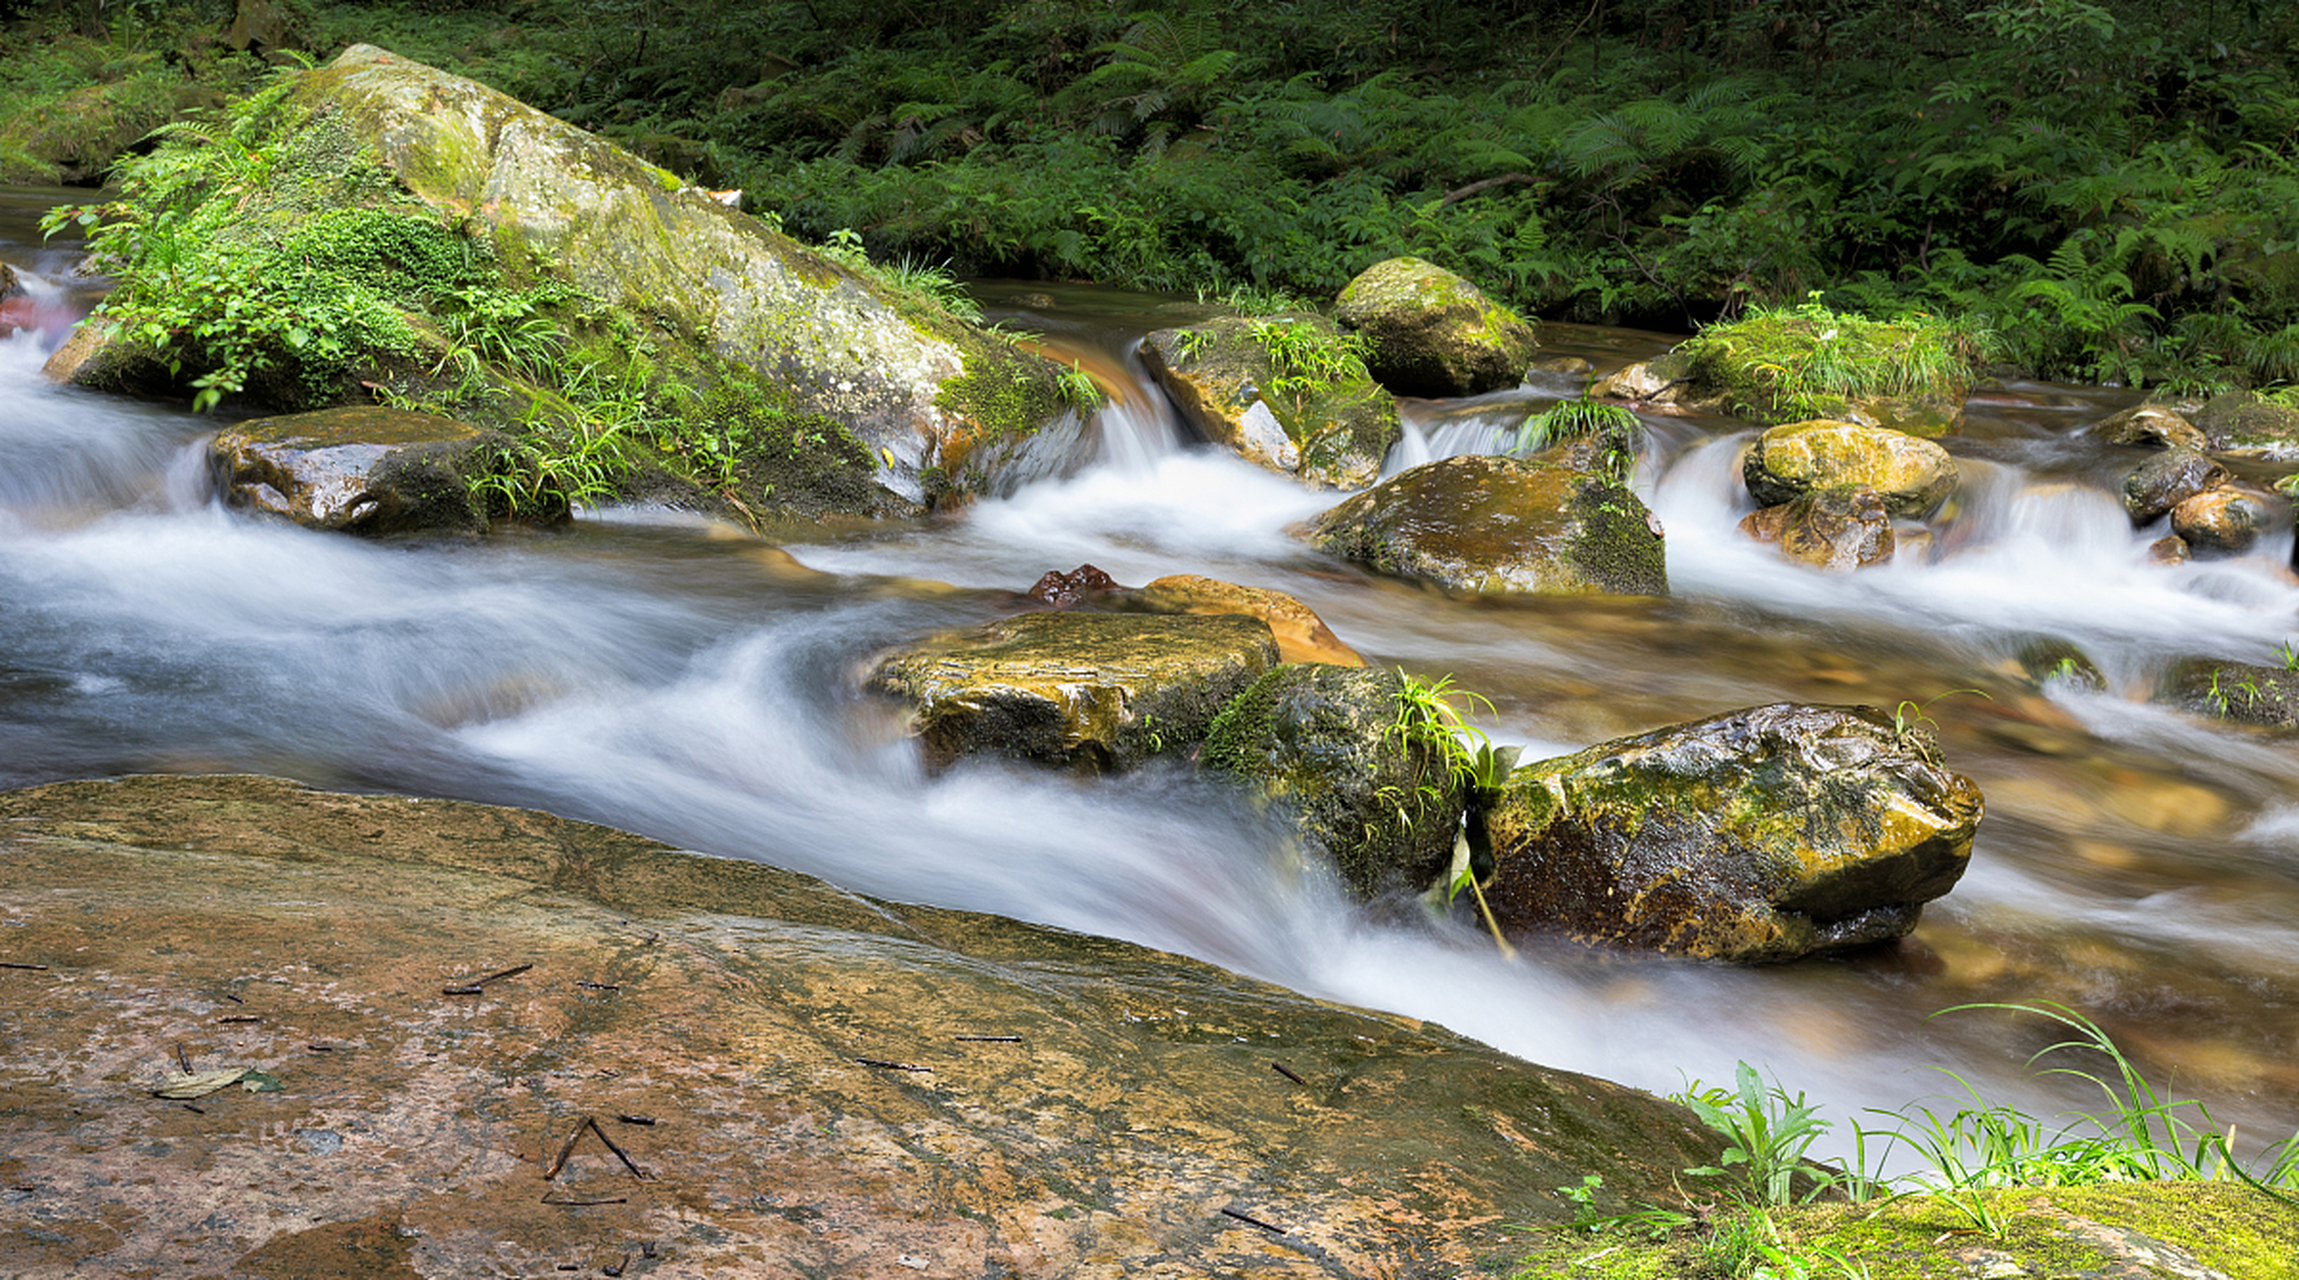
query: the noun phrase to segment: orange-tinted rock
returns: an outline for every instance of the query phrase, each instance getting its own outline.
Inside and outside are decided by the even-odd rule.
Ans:
[[[1270,589],[1241,585],[1198,575],[1171,575],[1153,581],[1137,591],[1123,593],[1116,607],[1156,613],[1199,614],[1240,614],[1258,618],[1269,626],[1276,639],[1280,661],[1320,663],[1352,667],[1365,665],[1361,656],[1340,640],[1314,611],[1290,595]]]
[[[1331,1005],[1170,954],[988,916],[870,901],[805,877],[532,812],[384,796],[327,795],[269,779],[145,777],[0,794],[0,900],[7,902],[6,958],[46,969],[0,969],[0,1163],[11,1191],[1,1220],[10,1275],[409,1276],[588,1274],[628,1261],[633,1276],[1172,1275],[1175,1268],[1268,1277],[1459,1275],[1508,1246],[1500,1224],[1567,1221],[1574,1207],[1553,1192],[1599,1174],[1603,1211],[1664,1199],[1681,1168],[1717,1162],[1718,1141],[1685,1110],[1641,1092],[1527,1064],[1426,1023]],[[150,1096],[180,1048],[196,1069],[255,1067],[277,1078],[276,1093],[230,1088],[187,1106]],[[442,990],[522,963],[534,966],[463,997]],[[587,1116],[649,1176],[634,1176],[582,1122]],[[1282,1239],[1222,1214],[1227,1207],[1284,1230]]]
[[[1787,503],[1752,512],[1739,524],[1743,532],[1760,541],[1777,544],[1788,557],[1831,571],[1846,571],[1891,560],[1895,550],[1895,535],[1882,497],[1866,486],[1839,486],[1804,495]]]

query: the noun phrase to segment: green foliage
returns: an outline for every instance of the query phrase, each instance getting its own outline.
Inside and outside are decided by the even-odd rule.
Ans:
[[[1801,1093],[1792,1097],[1777,1083],[1768,1087],[1754,1068],[1744,1062],[1738,1064],[1734,1090],[1690,1088],[1678,1098],[1726,1141],[1720,1165],[1687,1169],[1688,1176],[1720,1179],[1735,1198],[1755,1207],[1809,1202],[1836,1188],[1837,1176],[1806,1161],[1803,1153],[1832,1126]]]
[[[1830,309],[1814,297],[1794,307],[1758,307],[1740,320],[1706,328],[1682,346],[1708,380],[1722,389],[1735,410],[1768,422],[1840,416],[1852,400],[1873,397],[1946,396],[1959,403],[1977,365],[1990,349],[1990,334],[1971,323],[1945,321],[1914,313],[1886,323]]]
[[[1270,361],[1272,373],[1271,393],[1289,398],[1296,414],[1308,400],[1331,393],[1343,384],[1371,381],[1364,359],[1370,347],[1363,335],[1340,332],[1300,316],[1282,315],[1250,321],[1249,333]]]
[[[1537,453],[1569,439],[1600,438],[1633,460],[1646,435],[1644,425],[1633,412],[1619,405],[1578,398],[1559,402],[1527,418],[1504,451],[1521,456]]]

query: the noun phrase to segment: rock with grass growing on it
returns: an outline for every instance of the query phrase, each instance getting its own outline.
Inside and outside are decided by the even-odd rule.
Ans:
[[[2299,654],[2294,654],[2283,665],[2269,665],[2208,658],[2188,658],[2172,663],[2158,680],[2155,699],[2209,719],[2239,724],[2290,729],[2299,728]]]
[[[1608,593],[1657,596],[1668,591],[1663,531],[1657,519],[1627,485],[1617,478],[1550,462],[1466,454],[1414,467],[1326,511],[1313,522],[1306,535],[1322,551],[1394,575],[1465,593],[1504,595]]]
[[[474,485],[499,469],[504,437],[447,418],[375,407],[355,407],[255,420],[220,430],[210,444],[210,467],[227,504],[319,530],[374,535],[420,532],[481,532],[489,526],[487,504]]]
[[[1301,833],[1330,856],[1345,882],[1361,897],[1420,890],[1442,871],[1450,859],[1466,799],[1437,736],[1445,727],[1425,733],[1406,697],[1405,677],[1393,670],[1288,663],[1264,674],[1227,706],[1209,729],[1200,756],[1201,769],[1237,778],[1255,789],[1262,801],[1286,814]]]
[[[1786,503],[1805,494],[1842,485],[1864,486],[1875,491],[1893,515],[1917,520],[1929,515],[1958,487],[1960,477],[1953,458],[1936,443],[1886,428],[1825,419],[1779,425],[1762,433],[1750,447],[1741,464],[1744,483],[1760,508]]]
[[[1919,711],[1904,707],[1897,722],[1874,709],[1774,704],[1603,743],[1571,756],[1517,766],[1486,818],[1496,869],[1486,897],[1504,929],[1558,933],[1586,943],[1737,962],[1771,962],[1896,939],[1915,927],[1923,903],[1948,892],[1965,869],[1984,804],[1973,782],[1944,768]]]
[[[1975,366],[1987,347],[1984,338],[1955,323],[1923,318],[1886,323],[1808,303],[1797,307],[1753,309],[1741,319],[1708,327],[1678,348],[1690,358],[1690,375],[1701,392],[1717,396],[1728,410],[1760,423],[1775,424],[1822,418],[1849,421],[1926,437],[1950,433],[1960,428]]]
[[[1230,700],[1278,661],[1277,644],[1267,623],[1237,613],[1210,616],[1103,613],[1072,609],[1024,615],[941,635],[898,650],[878,661],[867,684],[910,704],[912,727],[928,769],[940,770],[970,755],[1023,760],[1089,774],[1132,769],[1156,755],[1187,753]]]
[[[1334,317],[1339,326],[1367,339],[1366,364],[1374,377],[1395,394],[1430,398],[1467,396],[1518,385],[1538,344],[1533,328],[1459,275],[1418,258],[1401,256],[1375,264],[1350,281],[1337,295]]]
[[[1362,342],[1319,317],[1303,312],[1259,317],[1220,317],[1148,334],[1141,349],[1145,364],[1194,430],[1258,466],[1326,488],[1360,488],[1378,478],[1382,460],[1403,433],[1393,397],[1368,372],[1361,356]]]

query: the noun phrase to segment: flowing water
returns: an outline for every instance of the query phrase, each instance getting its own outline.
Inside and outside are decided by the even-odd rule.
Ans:
[[[1671,599],[1463,602],[1313,555],[1285,531],[1334,500],[1196,446],[1132,362],[1141,332],[1204,313],[1186,302],[1048,285],[984,291],[994,315],[1031,328],[1121,395],[1100,417],[1101,462],[945,520],[786,545],[801,570],[752,537],[669,512],[609,511],[556,531],[372,543],[249,521],[213,501],[201,454],[214,422],[158,405],[50,387],[37,370],[83,300],[30,224],[54,192],[0,194],[0,257],[26,273],[41,325],[0,343],[0,787],[144,771],[259,771],[313,782],[540,807],[723,855],[766,860],[879,896],[990,911],[1173,949],[1318,995],[1435,1020],[1525,1057],[1666,1091],[1754,1061],[1827,1103],[1834,1117],[1954,1092],[1949,1067],[1995,1098],[2046,1110],[2098,1100],[2022,1068],[2054,1029],[2036,1019],[1940,1009],[1972,1002],[2058,1000],[2101,1021],[2170,1094],[2201,1096],[2255,1141],[2299,1125],[2299,755],[2289,746],[2150,705],[2153,678],[2171,657],[2200,653],[2264,662],[2299,628],[2287,533],[2255,558],[2157,567],[2109,492],[2131,461],[2075,434],[2130,397],[2079,388],[2016,384],[1976,399],[1967,432],[1946,442],[1965,464],[1965,493],[1922,551],[1853,576],[1807,572],[1737,534],[1739,422],[1658,416],[1638,483],[1667,527]],[[1773,699],[1918,705],[1989,802],[1968,876],[1903,946],[1853,958],[1749,969],[1604,956],[1548,945],[1504,963],[1472,928],[1356,908],[1323,876],[1288,866],[1281,836],[1224,790],[1174,769],[1090,782],[998,765],[924,776],[892,710],[857,690],[874,652],[922,632],[999,617],[1039,574],[1089,561],[1126,583],[1191,571],[1294,593],[1372,661],[1455,678],[1494,701],[1486,728],[1539,754]],[[1494,445],[1525,413],[1577,387],[1563,379],[1473,401],[1405,404],[1413,429],[1391,466]],[[2013,658],[2037,634],[2075,641],[2106,671],[2106,693],[2030,687]],[[1665,347],[1662,336],[1551,325],[1549,349],[1609,368]]]

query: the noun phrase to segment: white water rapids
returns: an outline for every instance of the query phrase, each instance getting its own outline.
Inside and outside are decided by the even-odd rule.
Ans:
[[[1936,1065],[2039,1111],[2095,1101],[2024,1072],[2049,1027],[1995,1014],[1926,1015],[1968,1001],[2060,999],[2111,1026],[2169,1094],[2201,1096],[2251,1134],[2292,1132],[2299,1109],[2299,752],[2148,704],[2153,674],[2178,654],[2266,660],[2299,628],[2287,533],[2259,557],[2157,567],[2104,486],[2115,478],[2074,429],[2112,404],[2068,389],[2019,388],[1948,445],[1968,464],[1962,509],[1935,531],[1936,554],[1849,576],[1806,572],[1737,534],[1736,423],[1660,421],[1640,483],[1666,527],[1674,598],[1664,601],[1462,602],[1373,577],[1310,552],[1286,530],[1336,500],[1201,448],[1186,447],[1141,386],[1103,421],[1106,461],[937,523],[788,546],[820,579],[779,572],[754,540],[668,512],[610,512],[553,532],[369,543],[247,520],[213,501],[201,457],[211,423],[180,411],[48,386],[37,367],[56,331],[0,343],[0,787],[140,771],[235,771],[544,808],[722,855],[766,860],[878,896],[988,911],[1176,950],[1320,996],[1428,1018],[1528,1058],[1661,1090],[1726,1079],[1744,1058],[1825,1102],[1835,1119],[1953,1090]],[[1752,970],[1594,956],[1552,945],[1507,964],[1472,929],[1354,905],[1323,875],[1292,869],[1281,835],[1224,790],[1174,769],[1091,782],[995,765],[925,777],[892,709],[858,692],[857,676],[887,644],[1000,615],[1039,574],[1092,562],[1126,584],[1189,571],[1292,592],[1366,656],[1490,694],[1494,738],[1552,754],[1606,737],[1775,699],[1928,704],[1951,766],[1974,776],[1990,800],[1970,874],[1903,948],[1878,956]],[[2036,633],[2076,642],[2108,673],[2108,693],[2034,692],[2007,662]],[[1426,423],[1408,446],[1435,454],[1491,444],[1492,429]],[[1053,337],[1113,361],[1129,335],[1116,321]],[[1564,340],[1616,364],[1645,339],[1590,331]],[[42,267],[0,232],[0,252],[30,271]]]

